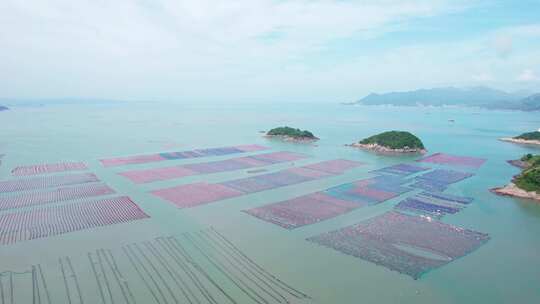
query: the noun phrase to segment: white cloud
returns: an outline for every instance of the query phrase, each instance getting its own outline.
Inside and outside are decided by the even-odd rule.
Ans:
[[[285,1],[263,0],[158,0],[123,0],[107,1],[85,0],[2,0],[0,4],[0,93],[6,96],[99,96],[117,98],[147,99],[240,98],[326,98],[334,96],[346,98],[374,90],[450,84],[462,79],[477,81],[504,78],[499,75],[514,75],[525,67],[536,66],[534,55],[521,53],[518,42],[525,36],[533,38],[540,26],[509,28],[486,37],[464,41],[404,46],[397,44],[380,51],[364,51],[361,43],[376,44],[377,39],[392,31],[401,30],[415,20],[439,16],[467,8],[467,0],[383,0],[359,1],[299,0]],[[323,51],[332,52],[328,45],[335,40],[347,40],[353,37],[359,41],[358,54],[332,65],[319,64],[315,58]],[[500,53],[512,54],[503,60],[494,54],[493,47]]]
[[[474,74],[471,76],[472,80],[478,82],[490,82],[494,80],[494,78],[492,74],[487,72],[480,72],[482,73]]]
[[[540,78],[533,70],[529,69],[525,69],[518,75],[517,80],[521,82],[531,82],[540,81]]]
[[[504,57],[509,56],[512,51],[512,36],[503,35],[495,38],[494,43],[494,47],[496,51],[499,56]]]

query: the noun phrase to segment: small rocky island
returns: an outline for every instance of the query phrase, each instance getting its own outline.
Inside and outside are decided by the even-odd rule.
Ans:
[[[307,143],[313,142],[319,140],[312,132],[305,130],[301,130],[297,128],[288,127],[287,125],[283,127],[279,127],[272,129],[266,133],[265,137],[274,138],[278,138],[287,141]]]
[[[527,154],[518,160],[509,161],[510,164],[522,168],[522,172],[518,175],[517,174],[507,186],[491,189],[491,191],[497,194],[517,197],[537,200],[540,201],[540,155]]]
[[[521,144],[527,144],[540,145],[540,130],[536,131],[524,133],[518,136],[507,138],[500,138],[500,140],[505,141]]]
[[[399,154],[422,153],[426,152],[425,148],[421,140],[416,136],[409,132],[403,131],[388,131],[364,139],[357,143],[350,144],[350,146],[385,154]]]

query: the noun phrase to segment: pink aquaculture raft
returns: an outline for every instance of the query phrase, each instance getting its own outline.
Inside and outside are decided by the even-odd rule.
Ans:
[[[264,166],[303,159],[307,157],[307,155],[289,152],[273,152],[252,156],[242,157],[210,162],[199,163],[159,168],[127,171],[118,173],[136,183],[147,183],[157,181],[161,181],[195,175],[232,171],[236,170],[247,169]]]
[[[67,187],[44,191],[23,193],[18,195],[4,196],[0,196],[0,210],[12,209],[40,205],[65,201],[70,200],[87,198],[115,193],[116,192],[105,184],[93,184],[83,184],[70,187]]]
[[[18,191],[33,190],[77,184],[95,182],[100,181],[94,173],[82,173],[80,174],[73,174],[59,175],[35,177],[24,179],[19,179],[0,181],[0,193],[14,192]]]
[[[205,157],[226,155],[264,150],[268,149],[267,147],[256,145],[242,145],[238,146],[234,146],[217,148],[200,149],[176,152],[169,152],[153,154],[132,156],[115,158],[105,159],[100,160],[103,166],[106,167],[118,166],[134,164],[139,164],[163,161],[168,160],[174,160],[196,158]]]
[[[153,190],[151,193],[174,204],[180,208],[188,208],[225,199],[266,190],[297,184],[340,174],[347,170],[360,166],[363,163],[341,160],[330,160],[307,166],[284,170],[266,174],[213,184],[201,183],[188,184],[164,189]]]
[[[69,204],[65,205],[40,208],[35,208],[28,211],[4,214],[0,216],[0,244],[4,245],[16,243],[22,241],[30,240],[58,235],[70,232],[89,229],[147,218],[149,217],[128,197],[117,197],[102,200]]]
[[[54,173],[68,171],[78,171],[87,170],[87,166],[82,162],[65,162],[61,163],[57,163],[34,165],[17,167],[11,171],[14,176],[38,175],[41,174]]]
[[[473,157],[463,156],[459,156],[441,153],[437,153],[418,160],[418,162],[423,162],[440,164],[447,165],[462,166],[466,166],[476,168],[478,168],[482,166],[487,159]]]

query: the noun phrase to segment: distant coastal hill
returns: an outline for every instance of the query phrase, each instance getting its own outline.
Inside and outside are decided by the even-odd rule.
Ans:
[[[0,111],[4,111],[9,110],[9,108],[4,106],[0,105]]]
[[[528,111],[536,111],[540,110],[540,93],[528,96],[521,93],[508,93],[503,91],[485,87],[462,88],[448,87],[443,88],[421,89],[412,91],[394,92],[379,94],[373,93],[355,102],[348,104],[377,105],[414,106],[420,105],[429,106],[441,106],[450,105],[457,106],[480,107],[490,109],[504,109]]]

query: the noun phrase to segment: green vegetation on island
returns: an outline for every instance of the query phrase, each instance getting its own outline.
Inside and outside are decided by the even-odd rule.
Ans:
[[[364,139],[359,142],[359,144],[364,146],[371,145],[383,147],[388,149],[406,152],[423,151],[425,148],[421,140],[416,136],[409,132],[403,131],[388,131]]]
[[[532,131],[534,132],[530,132],[524,133],[518,136],[515,136],[514,139],[531,140],[535,140],[540,141],[540,131]]]
[[[319,139],[311,132],[306,130],[301,130],[297,128],[287,127],[289,126],[283,126],[285,127],[280,127],[274,128],[267,132],[266,136],[275,136],[288,138],[296,140],[315,140]]]
[[[528,165],[519,175],[514,178],[514,183],[520,188],[526,191],[532,191],[540,193],[540,155],[528,154],[521,158],[521,161],[526,162]]]

